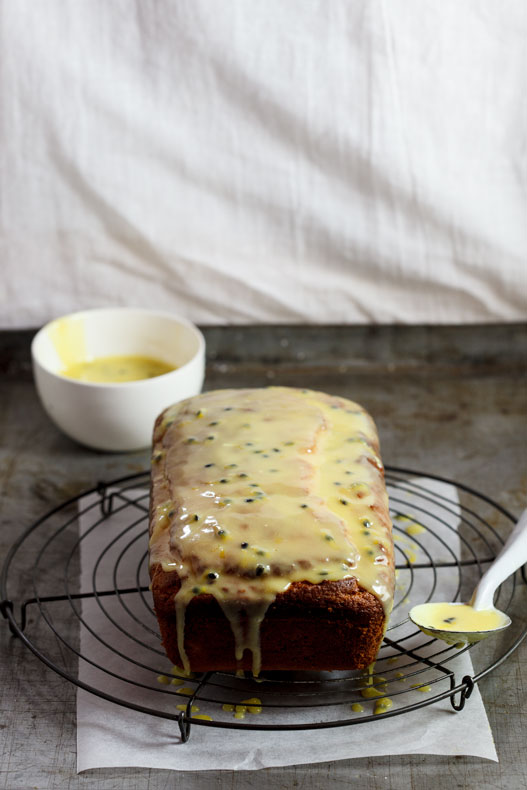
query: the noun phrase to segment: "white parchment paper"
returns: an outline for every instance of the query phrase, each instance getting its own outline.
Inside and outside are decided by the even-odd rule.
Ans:
[[[77,689],[77,771],[93,768],[133,766],[185,770],[237,769],[243,770],[381,755],[418,754],[471,755],[497,761],[495,745],[477,685],[462,712],[454,713],[448,699],[398,716],[332,729],[264,732],[192,725],[190,741],[182,744],[177,723],[129,709]],[[118,699],[125,699],[139,706],[174,712],[188,701],[177,686],[158,683],[157,674],[171,677],[171,667],[156,637],[156,622],[150,610],[150,593],[124,592],[119,596],[111,595],[82,600],[81,654],[90,658],[79,662],[79,680]],[[128,492],[135,505],[124,508],[122,500],[116,498],[114,514],[101,525],[97,497],[86,497],[81,504],[80,521],[81,545],[81,591],[129,590],[148,583],[144,510],[147,505],[146,492]],[[396,560],[400,566],[402,556],[411,556],[413,566],[398,572],[397,596],[404,601],[394,612],[387,635],[399,640],[416,629],[404,622],[407,609],[430,594],[431,573],[418,565],[431,553],[435,560],[447,560],[460,548],[456,528],[459,509],[454,488],[429,480],[419,480],[440,499],[445,496],[451,516],[444,524],[444,508],[427,501],[427,519],[433,521],[433,531],[407,538],[403,521],[399,523]],[[394,707],[422,702],[426,695],[436,695],[449,689],[448,680],[434,683],[428,692],[407,687],[425,684],[438,676],[420,664],[414,679],[397,680],[397,670],[409,662],[407,657],[398,658],[394,651],[394,658],[380,670],[387,679],[385,694],[393,700]],[[354,717],[350,702],[319,707],[266,708],[247,723],[267,724],[341,720]],[[198,700],[199,712],[219,721],[233,722],[232,715],[211,698],[233,694],[233,702],[258,695],[267,700],[265,684],[261,690],[253,688],[244,695],[223,689],[203,692],[210,700]],[[391,500],[394,513],[410,513],[423,522],[421,497],[398,488]],[[449,567],[438,569],[433,596],[435,600],[448,599],[455,591],[455,575]],[[468,653],[450,653],[447,665],[455,674],[457,684],[474,670]],[[405,647],[416,647],[424,657],[421,634],[407,638]],[[368,714],[373,712],[374,700],[359,699]],[[437,643],[432,643],[427,652],[437,653]]]

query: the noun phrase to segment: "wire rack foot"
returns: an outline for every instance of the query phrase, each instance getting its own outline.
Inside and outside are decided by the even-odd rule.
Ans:
[[[10,632],[13,636],[18,636],[17,632],[13,625],[13,615],[14,609],[13,602],[9,600],[4,600],[0,602],[0,612],[4,618],[4,619],[8,620],[8,624]]]
[[[475,684],[472,677],[468,675],[463,677],[462,682],[463,686],[460,692],[459,702],[457,703],[455,693],[450,698],[451,705],[455,712],[458,712],[464,709],[466,700],[471,696]],[[455,689],[455,685],[450,687]]]

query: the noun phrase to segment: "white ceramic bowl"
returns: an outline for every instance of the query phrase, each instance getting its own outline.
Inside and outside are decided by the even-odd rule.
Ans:
[[[34,338],[31,347],[35,382],[42,404],[50,417],[68,436],[89,447],[109,451],[129,451],[148,447],[151,443],[154,420],[162,410],[173,403],[199,393],[203,383],[205,364],[205,341],[200,331],[190,322],[168,313],[145,309],[120,307],[82,311],[55,320],[43,327]],[[108,356],[135,355],[153,357],[176,367],[173,371],[154,378],[122,383],[90,383],[66,377],[59,372],[64,368],[64,347],[71,362]],[[57,330],[60,330],[61,344],[57,344]]]

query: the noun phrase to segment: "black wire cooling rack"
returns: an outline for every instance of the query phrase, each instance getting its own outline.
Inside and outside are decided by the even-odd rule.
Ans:
[[[369,672],[306,673],[264,673],[260,679],[215,671],[191,677],[170,666],[161,645],[148,585],[148,472],[105,483],[56,507],[32,525],[12,547],[3,566],[0,584],[0,609],[13,633],[47,666],[88,693],[136,711],[178,722],[183,742],[189,739],[191,726],[263,730],[295,730],[347,726],[397,715],[448,699],[455,711],[462,710],[476,683],[509,657],[527,635],[525,568],[502,584],[495,604],[512,616],[513,626],[496,636],[492,660],[474,673],[463,670],[473,665],[459,657],[470,648],[458,649],[424,635],[408,620],[407,610],[416,603],[431,600],[466,600],[484,570],[496,555],[515,522],[512,515],[485,495],[442,477],[389,467],[385,470],[394,529],[397,575],[394,611],[375,665]],[[393,707],[376,706],[376,700],[389,698]],[[14,590],[24,589],[27,596],[15,596]]]

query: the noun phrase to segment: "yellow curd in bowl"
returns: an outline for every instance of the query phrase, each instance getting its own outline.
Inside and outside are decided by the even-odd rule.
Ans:
[[[120,383],[153,378],[173,371],[177,368],[153,357],[137,355],[129,355],[125,356],[108,356],[86,361],[74,362],[60,371],[61,375],[82,381],[96,383]]]

